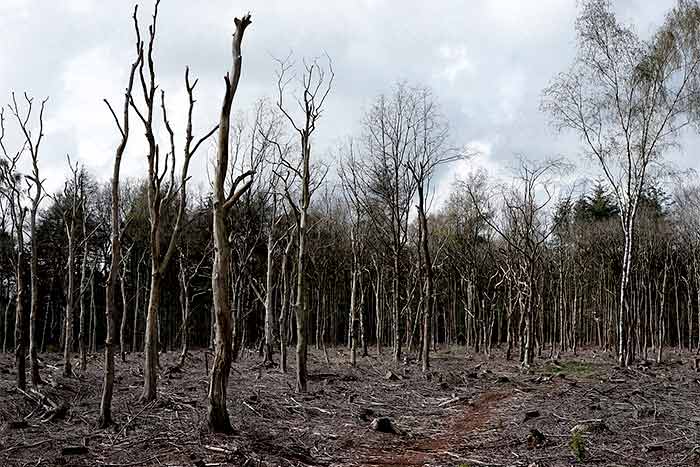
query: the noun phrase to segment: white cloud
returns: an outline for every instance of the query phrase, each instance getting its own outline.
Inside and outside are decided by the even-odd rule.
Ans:
[[[469,60],[466,47],[463,45],[456,46],[448,44],[443,44],[438,49],[438,55],[442,62],[442,68],[438,75],[450,83],[454,83],[458,76],[463,73],[469,73],[474,72],[474,64]]]

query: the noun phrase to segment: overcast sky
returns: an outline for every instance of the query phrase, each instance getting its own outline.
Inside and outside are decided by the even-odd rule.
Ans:
[[[377,94],[389,91],[397,79],[432,87],[450,121],[455,142],[477,146],[483,154],[475,161],[461,162],[440,175],[437,198],[443,197],[453,179],[479,165],[493,172],[504,171],[517,154],[535,158],[562,155],[578,161],[581,147],[573,134],[556,135],[539,109],[541,91],[555,74],[569,67],[575,52],[576,0],[434,0],[430,1],[382,0],[256,0],[162,0],[156,55],[158,79],[170,102],[170,117],[181,136],[186,106],[183,77],[186,64],[199,79],[195,124],[200,130],[216,123],[223,89],[222,77],[230,66],[230,41],[233,17],[251,11],[253,23],[246,32],[243,48],[244,68],[236,105],[238,109],[248,108],[261,97],[274,95],[276,83],[274,57],[285,57],[291,50],[297,58],[316,56],[324,51],[332,57],[337,79],[317,131],[316,150],[326,154],[339,140],[357,131],[362,113]],[[62,187],[66,153],[81,160],[101,180],[109,179],[117,135],[112,119],[102,101],[106,97],[119,106],[134,48],[131,15],[133,2],[125,0],[0,0],[0,26],[3,48],[0,57],[0,102],[9,102],[12,90],[50,99],[47,105],[41,168],[51,190]],[[618,0],[614,5],[620,18],[634,25],[641,35],[649,34],[661,21],[674,0]],[[133,118],[133,134],[122,171],[128,176],[143,176],[146,167],[140,122]],[[207,154],[201,153],[194,168],[196,181],[206,183]],[[141,1],[140,8],[142,25],[150,20],[152,1]],[[683,153],[672,155],[681,166],[696,164]]]

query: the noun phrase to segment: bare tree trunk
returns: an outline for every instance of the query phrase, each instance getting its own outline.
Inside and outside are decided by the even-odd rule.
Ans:
[[[357,275],[356,258],[353,261],[353,269],[351,275],[351,285],[350,308],[349,318],[350,324],[349,328],[350,330],[350,363],[352,367],[356,366],[357,359],[356,316]]]
[[[273,293],[273,252],[275,243],[274,240],[274,227],[276,219],[276,208],[277,204],[276,199],[273,199],[272,218],[268,234],[267,245],[267,260],[266,283],[265,310],[264,335],[264,363],[272,363],[273,357],[273,353],[274,337],[273,333],[274,319],[274,312],[272,303]]]
[[[145,252],[137,266],[137,279],[135,293],[134,317],[133,321],[132,334],[132,341],[131,352],[133,353],[137,352],[137,339],[138,319],[140,306],[141,292],[141,263],[145,256]]]
[[[96,279],[94,276],[94,270],[93,272],[93,276],[90,281],[90,345],[90,349],[93,353],[97,351],[97,340],[96,336],[97,324],[97,316],[95,294],[95,283]]]
[[[618,310],[618,362],[620,366],[627,366],[630,358],[629,352],[628,333],[629,323],[628,318],[629,310],[627,293],[631,268],[632,246],[632,230],[633,218],[631,213],[627,213],[627,218],[624,222],[624,245],[622,265],[622,274],[620,282]]]
[[[289,312],[290,290],[287,273],[288,264],[288,260],[293,242],[291,236],[287,240],[287,244],[283,255],[281,267],[281,285],[282,289],[281,306],[279,321],[280,355],[280,371],[285,374],[287,370],[287,328]]]
[[[360,329],[360,334],[362,350],[362,356],[364,357],[368,356],[367,338],[366,334],[364,318],[365,300],[366,296],[365,293],[366,291],[360,276],[360,285],[361,295],[359,311]]]
[[[83,219],[82,223],[83,235],[83,257],[81,263],[80,292],[79,295],[80,306],[78,339],[79,343],[79,353],[80,367],[81,371],[85,371],[87,367],[88,325],[88,308],[85,295],[87,291],[88,285],[87,281],[92,279],[87,276],[87,267],[89,250],[86,229],[86,218],[87,216],[85,207],[83,204]]]
[[[190,300],[189,286],[182,261],[179,275],[181,292],[180,294],[180,298],[182,310],[182,323],[181,332],[182,346],[181,353],[178,360],[177,366],[181,368],[184,366],[187,356],[189,348],[189,326],[190,306],[191,298]]]
[[[137,47],[137,59],[132,63],[123,106],[123,118],[120,122],[110,104],[105,100],[114,118],[122,138],[116,150],[111,187],[111,263],[110,272],[107,280],[105,313],[106,317],[106,337],[105,342],[103,390],[101,399],[98,426],[104,429],[112,424],[111,404],[114,386],[114,353],[113,344],[115,335],[114,326],[115,298],[117,291],[117,285],[121,246],[120,244],[119,187],[120,168],[123,155],[127,145],[129,133],[129,109],[135,73],[143,58],[143,45],[139,43]],[[134,8],[133,19],[136,30],[138,31],[137,7]]]
[[[14,342],[15,340],[15,362],[17,387],[21,389],[26,389],[26,349],[25,332],[26,320],[24,304],[24,296],[26,292],[26,287],[23,275],[22,265],[24,262],[24,254],[22,251],[23,246],[19,246],[19,252],[17,261],[16,282],[17,292],[16,297]]]
[[[67,272],[68,277],[67,286],[67,295],[64,320],[64,356],[63,377],[72,377],[71,355],[73,344],[73,334],[74,314],[73,312],[75,300],[74,268],[75,262],[74,242],[75,240],[75,219],[72,218],[70,228],[67,224],[68,236],[68,249]]]
[[[310,146],[307,133],[302,133],[303,170],[302,175],[302,190],[299,214],[299,222],[297,227],[298,239],[297,284],[295,309],[297,330],[297,339],[296,354],[297,358],[296,385],[296,392],[303,393],[307,391],[307,308],[305,277],[305,248],[307,228],[307,214],[310,198]]]
[[[423,315],[423,325],[422,329],[424,346],[423,344],[421,364],[423,373],[430,369],[429,359],[429,344],[431,337],[431,331],[430,327],[433,304],[434,286],[434,274],[432,264],[432,259],[429,248],[429,236],[425,203],[424,186],[424,180],[418,182],[418,187],[419,203],[418,207],[419,215],[419,220],[421,224],[421,246],[423,255],[425,272],[425,288],[426,294],[424,302]]]
[[[125,265],[123,270],[120,274],[120,285],[122,301],[122,313],[120,327],[120,354],[122,362],[126,362],[126,324],[128,313],[127,314],[128,307],[128,303],[126,287],[126,282],[127,270]]]
[[[394,268],[392,282],[392,320],[393,342],[393,359],[395,364],[398,365],[401,358],[401,322],[399,306],[399,282],[400,264],[399,251],[395,248],[393,254]]]
[[[160,304],[161,290],[161,277],[157,269],[156,263],[152,262],[151,285],[150,289],[145,332],[144,357],[144,386],[141,398],[142,402],[152,401],[156,399],[158,368],[158,348],[159,344],[158,333],[158,309]]]
[[[249,14],[240,19],[234,18],[235,30],[232,43],[233,65],[231,73],[226,75],[226,88],[221,111],[214,183],[213,227],[214,249],[214,257],[212,273],[212,287],[216,321],[214,361],[209,384],[207,417],[209,428],[215,432],[231,432],[232,428],[226,406],[226,395],[231,364],[232,338],[231,311],[228,294],[230,289],[228,270],[231,259],[231,254],[226,225],[227,211],[250,185],[250,181],[236,193],[237,183],[233,186],[232,195],[226,196],[224,192],[224,185],[228,170],[230,121],[232,106],[236,90],[240,79],[242,62],[241,45],[245,29],[251,23]],[[242,181],[244,177],[240,176],[237,180]]]
[[[3,353],[6,353],[8,348],[9,342],[9,336],[10,332],[9,325],[9,318],[11,305],[14,300],[14,297],[8,295],[8,301],[6,305],[4,314],[3,331],[3,345],[2,349]]]

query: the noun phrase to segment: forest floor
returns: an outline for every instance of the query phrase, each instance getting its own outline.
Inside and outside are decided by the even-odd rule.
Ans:
[[[506,361],[501,355],[464,357],[464,349],[455,348],[432,353],[432,370],[424,375],[415,360],[393,367],[388,348],[379,360],[376,356],[358,358],[358,366],[351,369],[345,349],[333,349],[328,364],[322,352],[311,351],[309,392],[304,395],[294,394],[293,351],[288,374],[260,366],[257,354],[250,353],[233,365],[229,388],[229,410],[236,432],[229,436],[209,434],[205,426],[207,383],[204,351],[193,352],[184,373],[161,373],[158,401],[146,405],[138,402],[142,380],[142,356],[136,353],[117,363],[113,412],[118,425],[106,430],[96,429],[102,378],[102,355],[92,355],[86,372],[71,378],[62,378],[59,354],[44,354],[41,393],[60,406],[66,403],[68,410],[48,420],[38,403],[15,389],[12,355],[0,355],[0,465],[5,466],[269,466],[518,466],[533,467],[583,465],[700,465],[700,377],[693,369],[694,355],[667,352],[664,364],[640,363],[624,370],[616,368],[613,356],[594,352],[564,356],[559,361],[539,359],[529,371],[522,371],[516,361]],[[385,433],[372,430],[373,419],[389,416],[398,433]],[[163,369],[172,366],[176,353],[160,355]]]

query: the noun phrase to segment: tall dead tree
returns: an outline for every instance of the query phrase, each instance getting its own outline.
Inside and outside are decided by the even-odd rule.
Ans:
[[[36,220],[39,206],[44,196],[43,183],[40,177],[38,162],[40,148],[44,136],[43,129],[44,111],[47,98],[41,102],[36,133],[31,126],[34,100],[24,93],[25,108],[20,108],[15,93],[12,93],[12,102],[8,107],[10,112],[14,117],[21,134],[22,145],[20,149],[13,153],[7,151],[4,142],[2,148],[5,158],[6,186],[11,194],[10,199],[14,211],[13,219],[19,248],[24,249],[24,221],[28,210],[23,204],[25,197],[29,199],[29,227],[31,246],[30,269],[31,279],[31,298],[29,328],[29,346],[31,381],[33,386],[41,385],[37,351],[38,339],[36,327],[39,311],[38,246],[36,231]],[[25,319],[23,305],[19,303],[23,296],[25,285],[21,273],[24,251],[18,253],[18,280],[16,336],[16,354],[18,374],[18,386],[24,387],[24,373],[26,352],[23,334]],[[17,167],[21,157],[24,152],[29,152],[31,163],[31,172],[23,176],[18,174]],[[4,112],[2,118],[2,134],[0,140],[5,138]],[[22,181],[27,182],[26,194],[20,185]]]
[[[13,264],[15,274],[15,325],[14,334],[16,383],[18,388],[26,389],[26,347],[25,330],[27,321],[25,307],[26,282],[24,278],[25,250],[25,232],[27,208],[24,204],[23,176],[18,172],[18,164],[25,150],[24,144],[14,152],[9,150],[5,139],[6,135],[4,107],[0,111],[0,147],[3,157],[0,161],[0,179],[2,183],[1,195],[6,199],[10,216],[12,233],[15,240],[16,255]],[[6,331],[10,331],[6,325]]]
[[[176,250],[178,236],[184,222],[187,199],[187,186],[189,166],[193,156],[204,141],[214,134],[218,127],[215,127],[198,140],[194,141],[192,124],[194,105],[194,90],[198,81],[190,82],[189,67],[185,73],[185,83],[189,101],[182,167],[178,184],[175,178],[176,149],[174,132],[168,119],[165,102],[165,92],[161,91],[161,104],[162,116],[169,138],[169,151],[162,159],[153,126],[156,107],[156,93],[157,89],[154,56],[158,11],[160,0],[156,0],[150,28],[148,30],[148,48],[143,52],[145,59],[139,68],[139,76],[141,84],[144,104],[142,109],[132,98],[131,105],[143,124],[148,148],[147,153],[148,172],[147,185],[150,227],[151,279],[149,299],[147,311],[144,350],[144,384],[141,400],[146,402],[154,400],[157,396],[158,356],[158,321],[163,279],[170,261]],[[179,200],[176,218],[165,251],[162,247],[163,228],[162,223],[163,212],[179,193]]]
[[[326,56],[328,65],[323,66],[316,58],[310,63],[304,63],[304,69],[301,76],[301,96],[297,100],[301,113],[300,122],[291,114],[296,112],[286,105],[284,98],[287,86],[291,80],[287,75],[291,65],[283,61],[279,61],[280,67],[278,74],[278,107],[299,136],[301,166],[292,164],[283,158],[281,163],[296,174],[301,185],[299,200],[295,202],[291,194],[287,189],[287,199],[295,214],[297,241],[297,263],[296,302],[295,306],[297,337],[297,371],[296,392],[307,392],[307,319],[308,315],[305,261],[305,245],[307,237],[307,218],[312,194],[314,190],[312,178],[311,149],[311,138],[316,129],[316,124],[322,113],[324,104],[331,90],[334,74],[330,57]]]
[[[121,249],[120,240],[120,225],[119,186],[121,162],[128,143],[130,128],[129,111],[136,72],[143,60],[143,46],[140,37],[137,13],[139,9],[136,5],[132,16],[137,39],[136,44],[136,59],[131,65],[126,89],[124,97],[123,112],[121,119],[117,115],[108,100],[104,101],[113,117],[121,138],[116,150],[111,183],[111,235],[110,240],[111,258],[109,274],[107,279],[105,312],[106,318],[106,331],[105,348],[104,377],[98,424],[101,428],[105,428],[112,424],[112,416],[111,407],[114,383],[114,358],[115,322],[116,298],[118,282]]]
[[[38,162],[41,143],[44,137],[43,128],[43,121],[45,105],[49,98],[44,99],[41,103],[38,119],[38,133],[34,137],[31,122],[34,99],[25,94],[25,109],[21,110],[18,104],[14,93],[12,93],[12,103],[9,110],[14,116],[23,136],[26,148],[31,158],[31,173],[24,177],[28,184],[27,193],[30,199],[29,219],[31,243],[30,270],[31,292],[29,329],[29,346],[31,381],[35,387],[41,383],[37,353],[38,337],[36,328],[40,310],[38,267],[38,242],[36,232],[36,223],[39,206],[44,197],[43,181],[40,177]]]
[[[227,217],[232,207],[252,183],[253,169],[240,173],[226,191],[226,181],[229,168],[229,141],[232,106],[241,76],[242,64],[241,46],[245,30],[251,24],[250,13],[240,18],[234,18],[235,29],[232,41],[232,53],[233,63],[231,72],[225,75],[225,91],[221,111],[213,187],[214,202],[213,213],[214,258],[212,273],[212,286],[215,323],[215,348],[208,395],[208,424],[211,430],[217,432],[231,432],[232,428],[226,406],[226,398],[228,382],[232,359],[232,327],[231,308],[229,299],[230,281],[228,270],[231,262],[231,250],[227,225]]]

